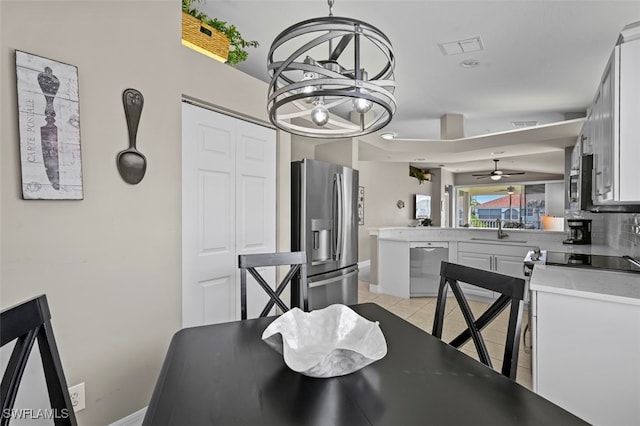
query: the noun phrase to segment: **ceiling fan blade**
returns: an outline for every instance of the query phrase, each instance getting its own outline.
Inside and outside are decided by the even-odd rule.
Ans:
[[[484,177],[491,176],[491,174],[484,173],[482,174],[472,174],[472,176],[480,176]]]
[[[343,36],[328,58],[329,61],[337,61],[337,60],[340,56],[349,43],[353,37],[355,35],[351,34],[348,34]]]

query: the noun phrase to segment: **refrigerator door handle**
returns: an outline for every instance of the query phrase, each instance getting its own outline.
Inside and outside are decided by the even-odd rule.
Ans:
[[[333,282],[340,281],[344,280],[346,278],[355,275],[353,274],[358,274],[358,270],[354,270],[346,274],[315,282],[313,282],[309,281],[308,287],[311,288],[326,285]]]
[[[335,260],[341,260],[342,254],[343,245],[344,223],[344,194],[342,174],[338,173],[335,176],[334,180],[337,189],[336,193],[337,199],[337,226],[335,252]]]

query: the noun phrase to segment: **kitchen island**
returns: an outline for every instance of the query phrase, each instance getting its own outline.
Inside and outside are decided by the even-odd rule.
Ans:
[[[372,253],[371,275],[376,280],[370,284],[370,292],[382,293],[407,298],[411,297],[411,249],[422,248],[429,250],[429,243],[446,243],[448,247],[448,261],[523,278],[523,259],[528,251],[536,248],[585,254],[616,254],[612,248],[602,245],[565,245],[561,243],[566,237],[566,232],[548,231],[535,231],[515,229],[504,229],[509,237],[498,239],[496,230],[461,228],[416,227],[390,227],[371,229],[370,233],[376,240],[376,244],[372,245]],[[492,299],[493,295],[479,291],[472,296],[482,299]]]

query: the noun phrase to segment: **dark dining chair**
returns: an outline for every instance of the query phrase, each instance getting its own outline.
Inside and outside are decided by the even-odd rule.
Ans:
[[[432,335],[441,339],[442,335],[448,286],[450,287],[462,312],[467,328],[450,342],[451,346],[458,348],[465,344],[469,339],[473,340],[480,361],[489,367],[493,368],[486,345],[480,332],[510,305],[510,311],[506,336],[505,348],[501,373],[515,381],[516,377],[525,284],[525,280],[505,275],[442,261],[440,275],[441,276]],[[473,314],[468,302],[458,282],[461,282],[496,292],[501,295],[476,319]]]
[[[3,310],[0,314],[0,346],[3,347],[11,342],[15,341],[15,345],[2,378],[0,397],[2,405],[0,415],[0,425],[4,426],[9,424],[16,397],[28,359],[34,344],[37,340],[40,353],[47,388],[56,426],[73,426],[77,424],[61,362],[50,321],[51,317],[46,295],[41,295],[19,305]]]
[[[268,253],[239,255],[238,259],[241,276],[241,320],[247,319],[247,271],[253,277],[269,297],[269,300],[262,311],[259,316],[266,317],[275,305],[283,312],[287,312],[290,308],[281,300],[280,295],[290,282],[294,282],[300,287],[298,292],[291,292],[300,295],[300,300],[292,300],[292,307],[298,307],[308,312],[307,278],[307,257],[304,251],[298,252]],[[260,274],[256,268],[265,267],[278,267],[276,266],[290,265],[290,269],[280,283],[274,290]]]

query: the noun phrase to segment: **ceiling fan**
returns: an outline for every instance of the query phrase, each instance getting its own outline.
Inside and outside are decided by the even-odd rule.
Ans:
[[[516,193],[516,189],[514,186],[510,185],[505,189],[501,189],[496,192],[507,192],[507,194],[511,195]]]
[[[507,178],[516,175],[521,175],[526,173],[524,172],[505,172],[501,170],[498,170],[498,159],[494,159],[495,165],[495,169],[489,173],[479,174],[471,174],[479,179],[489,177],[493,180],[499,180],[503,178]]]

